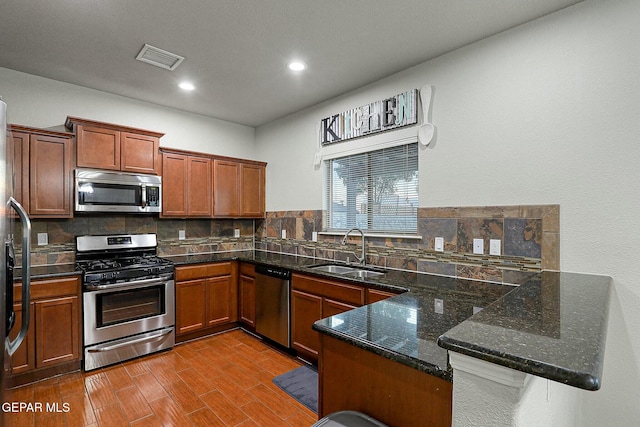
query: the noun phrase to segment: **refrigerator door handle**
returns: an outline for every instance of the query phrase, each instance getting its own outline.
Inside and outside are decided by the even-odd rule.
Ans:
[[[5,343],[6,350],[10,356],[14,354],[26,336],[30,320],[30,284],[31,268],[30,264],[31,242],[31,222],[26,212],[19,202],[10,196],[8,203],[19,215],[22,223],[22,234],[23,238],[22,253],[22,315],[21,328],[17,337],[12,342],[7,335]],[[7,286],[13,286],[13,283],[8,283]]]

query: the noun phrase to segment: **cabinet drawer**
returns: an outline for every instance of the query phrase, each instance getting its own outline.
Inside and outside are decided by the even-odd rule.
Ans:
[[[332,299],[353,304],[362,305],[364,304],[365,291],[363,287],[341,283],[337,283],[321,279],[296,274],[292,274],[292,288],[311,293]]]
[[[251,277],[255,277],[255,265],[248,263],[240,263],[240,273],[243,275]]]
[[[188,266],[176,267],[175,272],[176,281],[180,281],[204,278],[231,274],[232,270],[231,262],[222,262],[224,263],[206,264],[200,264]]]
[[[49,280],[35,280],[31,282],[30,296],[32,300],[62,296],[74,295],[78,295],[79,291],[79,277],[71,277],[67,278],[57,278]],[[16,283],[14,286],[14,296],[15,302],[22,302],[22,287],[21,283]]]

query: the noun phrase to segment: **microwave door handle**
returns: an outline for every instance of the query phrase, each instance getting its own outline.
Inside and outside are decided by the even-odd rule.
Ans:
[[[141,188],[141,199],[142,204],[141,205],[143,209],[145,208],[147,204],[146,195],[146,186],[143,184]]]
[[[22,314],[21,327],[18,335],[12,342],[7,335],[5,342],[5,348],[10,356],[14,354],[24,339],[27,333],[30,321],[30,286],[31,268],[30,263],[31,241],[31,222],[26,212],[19,202],[10,196],[8,203],[18,214],[21,220],[22,226],[23,243],[22,252],[22,268],[23,272],[22,277]],[[7,286],[13,286],[13,283],[8,283]]]

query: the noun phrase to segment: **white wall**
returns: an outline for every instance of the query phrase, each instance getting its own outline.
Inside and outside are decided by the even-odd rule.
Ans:
[[[437,141],[420,153],[420,206],[462,206],[560,203],[561,209],[561,270],[612,275],[616,292],[612,301],[602,389],[596,392],[580,392],[582,407],[578,426],[637,425],[640,419],[640,256],[639,241],[640,205],[640,57],[640,2],[633,0],[590,0],[417,66],[361,89],[256,129],[259,157],[269,163],[267,174],[267,210],[322,209],[322,174],[312,166],[317,143],[316,124],[324,117],[428,83],[435,86],[431,118],[438,130]],[[561,386],[551,396],[563,393]]]
[[[12,123],[41,128],[55,127],[63,125],[67,116],[72,116],[166,133],[160,141],[160,146],[251,159],[255,159],[255,132],[254,128],[160,106],[128,98],[27,74],[0,67],[0,95],[8,106],[8,123]]]

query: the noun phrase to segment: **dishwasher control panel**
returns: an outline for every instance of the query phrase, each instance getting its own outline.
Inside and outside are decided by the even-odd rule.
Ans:
[[[256,273],[265,275],[279,278],[285,280],[289,280],[291,275],[290,271],[288,270],[278,268],[270,267],[259,265],[258,264],[255,268]]]

